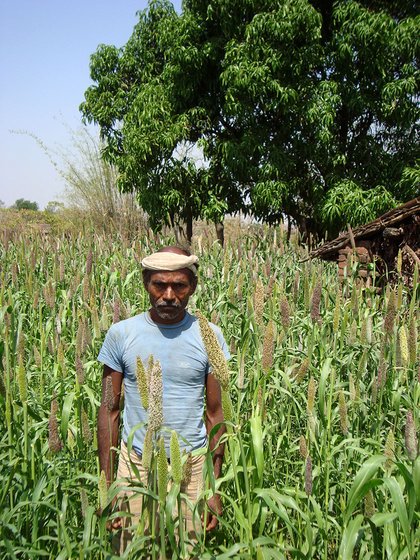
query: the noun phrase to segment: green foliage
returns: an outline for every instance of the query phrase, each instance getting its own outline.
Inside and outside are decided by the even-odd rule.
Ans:
[[[393,297],[361,285],[351,270],[342,285],[338,283],[336,267],[322,262],[302,262],[302,250],[286,249],[282,231],[266,229],[228,241],[224,251],[204,234],[192,249],[200,258],[201,279],[190,304],[218,323],[231,349],[229,388],[232,418],[226,436],[226,453],[221,480],[210,479],[200,498],[208,498],[214,487],[221,493],[224,510],[216,533],[199,535],[190,555],[200,558],[279,558],[329,560],[333,558],[417,558],[420,532],[419,503],[420,457],[415,447],[406,452],[407,417],[412,435],[419,426],[420,390],[418,368],[419,286],[410,291],[400,282]],[[0,473],[0,558],[110,558],[112,537],[104,528],[118,487],[112,485],[106,494],[100,480],[95,438],[102,372],[96,358],[118,301],[121,319],[148,308],[148,294],[143,290],[138,260],[169,240],[149,237],[147,231],[130,241],[120,236],[44,235],[27,230],[21,235],[4,233],[0,239]],[[148,484],[135,480],[131,490],[144,497],[149,530],[140,528],[126,557],[159,557],[166,550],[167,558],[188,557],[186,536],[177,538],[177,529],[185,502],[179,482],[179,449],[173,435],[170,471],[162,460],[160,474],[165,481],[157,487],[158,445],[151,452]],[[398,333],[414,323],[409,336],[416,358],[404,363]],[[267,325],[274,327],[269,369],[263,366],[267,361]],[[254,315],[257,277],[261,286],[261,317]],[[319,320],[311,318],[315,288],[318,295]],[[393,304],[393,322],[385,337],[390,300]],[[345,404],[348,430],[343,434],[341,401]],[[106,511],[95,515],[99,496]],[[287,325],[281,309],[287,301]],[[153,521],[159,508],[159,528]],[[171,480],[165,497],[166,479]]]
[[[69,141],[67,146],[53,150],[46,146],[41,139],[32,133],[24,132],[34,139],[50,160],[52,164],[65,182],[64,198],[67,206],[62,202],[50,201],[45,209],[49,217],[61,215],[73,223],[77,228],[88,223],[96,229],[108,231],[110,227],[123,233],[130,235],[141,227],[146,221],[144,214],[139,208],[134,194],[121,192],[117,189],[118,173],[114,166],[102,158],[102,152],[104,148],[103,142],[86,127],[81,127],[75,131],[68,127]]]
[[[12,207],[13,208],[19,210],[30,210],[37,211],[39,207],[38,208],[38,203],[34,201],[30,201],[22,198],[18,199],[17,199]]]
[[[54,214],[63,210],[65,206],[64,203],[57,201],[49,201],[46,206],[45,208],[45,212],[49,213]]]
[[[114,166],[102,158],[103,143],[84,126],[76,131],[71,131],[71,142],[72,148],[61,152],[58,159],[57,168],[66,183],[65,196],[70,208],[80,210],[90,217],[95,226],[107,230],[111,223],[115,230],[124,231],[130,235],[146,222],[144,214],[139,208],[134,194],[121,192],[117,189],[118,173]]]
[[[187,0],[179,16],[167,0],[151,1],[147,10],[142,13],[131,37],[122,49],[101,45],[91,59],[91,76],[95,83],[87,91],[81,109],[86,120],[98,122],[107,145],[104,155],[120,169],[120,189],[137,191],[140,204],[149,213],[153,227],[199,217],[219,221],[225,213],[248,212],[269,223],[278,222],[288,215],[303,230],[321,236],[327,230],[332,236],[348,222],[353,226],[419,194],[418,167],[419,18],[410,2],[324,2],[300,0],[206,2]],[[338,198],[343,189],[347,192],[344,200]],[[354,202],[363,201],[364,211]],[[195,161],[204,156],[204,165]]]
[[[349,180],[346,180],[339,183],[328,191],[320,210],[323,222],[334,230],[334,225],[338,222],[343,224],[350,223],[358,225],[372,221],[377,217],[383,214],[391,207],[395,206],[395,200],[387,189],[380,185],[367,191],[363,191],[357,184]]]
[[[66,232],[71,233],[81,232],[84,228],[88,229],[92,226],[86,216],[80,216],[77,224],[71,222],[71,217],[67,211],[52,213],[47,211],[19,210],[15,210],[11,208],[0,209],[0,221],[4,230],[8,230],[10,234],[20,234],[25,232],[29,236],[38,232],[55,235],[61,235]]]

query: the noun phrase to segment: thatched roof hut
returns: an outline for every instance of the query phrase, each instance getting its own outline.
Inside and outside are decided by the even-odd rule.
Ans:
[[[324,244],[310,253],[310,258],[321,258],[325,260],[338,261],[340,277],[344,274],[344,269],[347,264],[348,254],[354,254],[363,265],[375,260],[378,274],[382,275],[396,270],[398,251],[402,250],[402,273],[407,283],[412,283],[412,277],[415,265],[420,266],[420,198],[416,198],[390,211],[369,223],[343,233],[335,239]],[[366,276],[362,271],[361,276]]]

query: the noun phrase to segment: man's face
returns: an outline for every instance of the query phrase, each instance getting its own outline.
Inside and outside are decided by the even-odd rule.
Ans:
[[[196,282],[192,281],[189,272],[184,269],[176,271],[151,272],[149,281],[144,285],[149,295],[152,308],[150,311],[151,317],[155,322],[167,324],[177,323],[183,319],[185,314],[185,309],[188,303],[190,296],[195,292]]]

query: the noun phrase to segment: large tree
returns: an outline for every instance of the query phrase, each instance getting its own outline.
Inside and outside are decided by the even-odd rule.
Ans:
[[[82,108],[85,118],[97,122],[107,143],[105,156],[119,167],[121,190],[137,190],[141,206],[149,213],[154,228],[165,222],[187,221],[190,235],[192,219],[200,216],[218,222],[226,212],[246,211],[271,224],[288,216],[303,230],[316,235],[335,234],[347,221],[354,225],[370,219],[396,204],[419,194],[418,31],[420,21],[413,2],[357,1],[328,2],[300,0],[186,0],[180,16],[167,1],[151,2],[124,48],[100,46],[91,61],[91,76],[95,83],[87,90]],[[205,163],[198,165],[196,159],[203,157]]]
[[[30,210],[37,211],[39,207],[37,202],[28,200],[23,198],[20,198],[16,200],[14,204],[11,208],[19,210]]]
[[[97,84],[87,90],[82,108],[85,117],[99,124],[107,145],[104,156],[119,168],[119,187],[124,191],[137,190],[139,203],[147,213],[152,227],[159,228],[164,222],[174,225],[184,221],[187,225],[187,237],[191,237],[193,219],[201,216],[218,222],[226,212],[239,209],[242,197],[236,195],[230,185],[224,186],[222,168],[216,183],[212,181],[214,161],[203,161],[203,154],[198,142],[203,134],[203,123],[209,119],[209,111],[218,106],[214,99],[209,99],[206,109],[201,109],[197,100],[201,95],[208,96],[209,91],[197,92],[193,83],[188,83],[194,72],[192,67],[187,73],[188,60],[194,67],[202,57],[201,78],[205,65],[210,71],[208,54],[197,53],[190,36],[195,22],[186,14],[180,18],[169,2],[150,2],[149,9],[142,13],[131,37],[123,49],[101,45],[91,59],[91,77]],[[183,51],[194,48],[190,54]],[[193,94],[194,100],[186,99]]]

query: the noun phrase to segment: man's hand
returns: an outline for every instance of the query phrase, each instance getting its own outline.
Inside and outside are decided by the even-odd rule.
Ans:
[[[111,521],[107,521],[106,527],[108,531],[110,531],[117,530],[122,528],[122,518],[120,517],[116,517],[118,518],[115,518]]]
[[[208,509],[206,531],[211,531],[215,529],[218,523],[218,519],[217,516],[221,516],[223,510],[220,495],[216,494],[207,501]]]
[[[120,517],[116,517],[111,520],[108,519],[106,522],[106,528],[108,531],[112,531],[117,530],[122,528],[122,518]],[[112,502],[111,511],[111,512],[116,511],[117,498],[114,498]],[[96,512],[97,517],[101,517],[104,511],[100,509],[102,508],[98,508]]]

